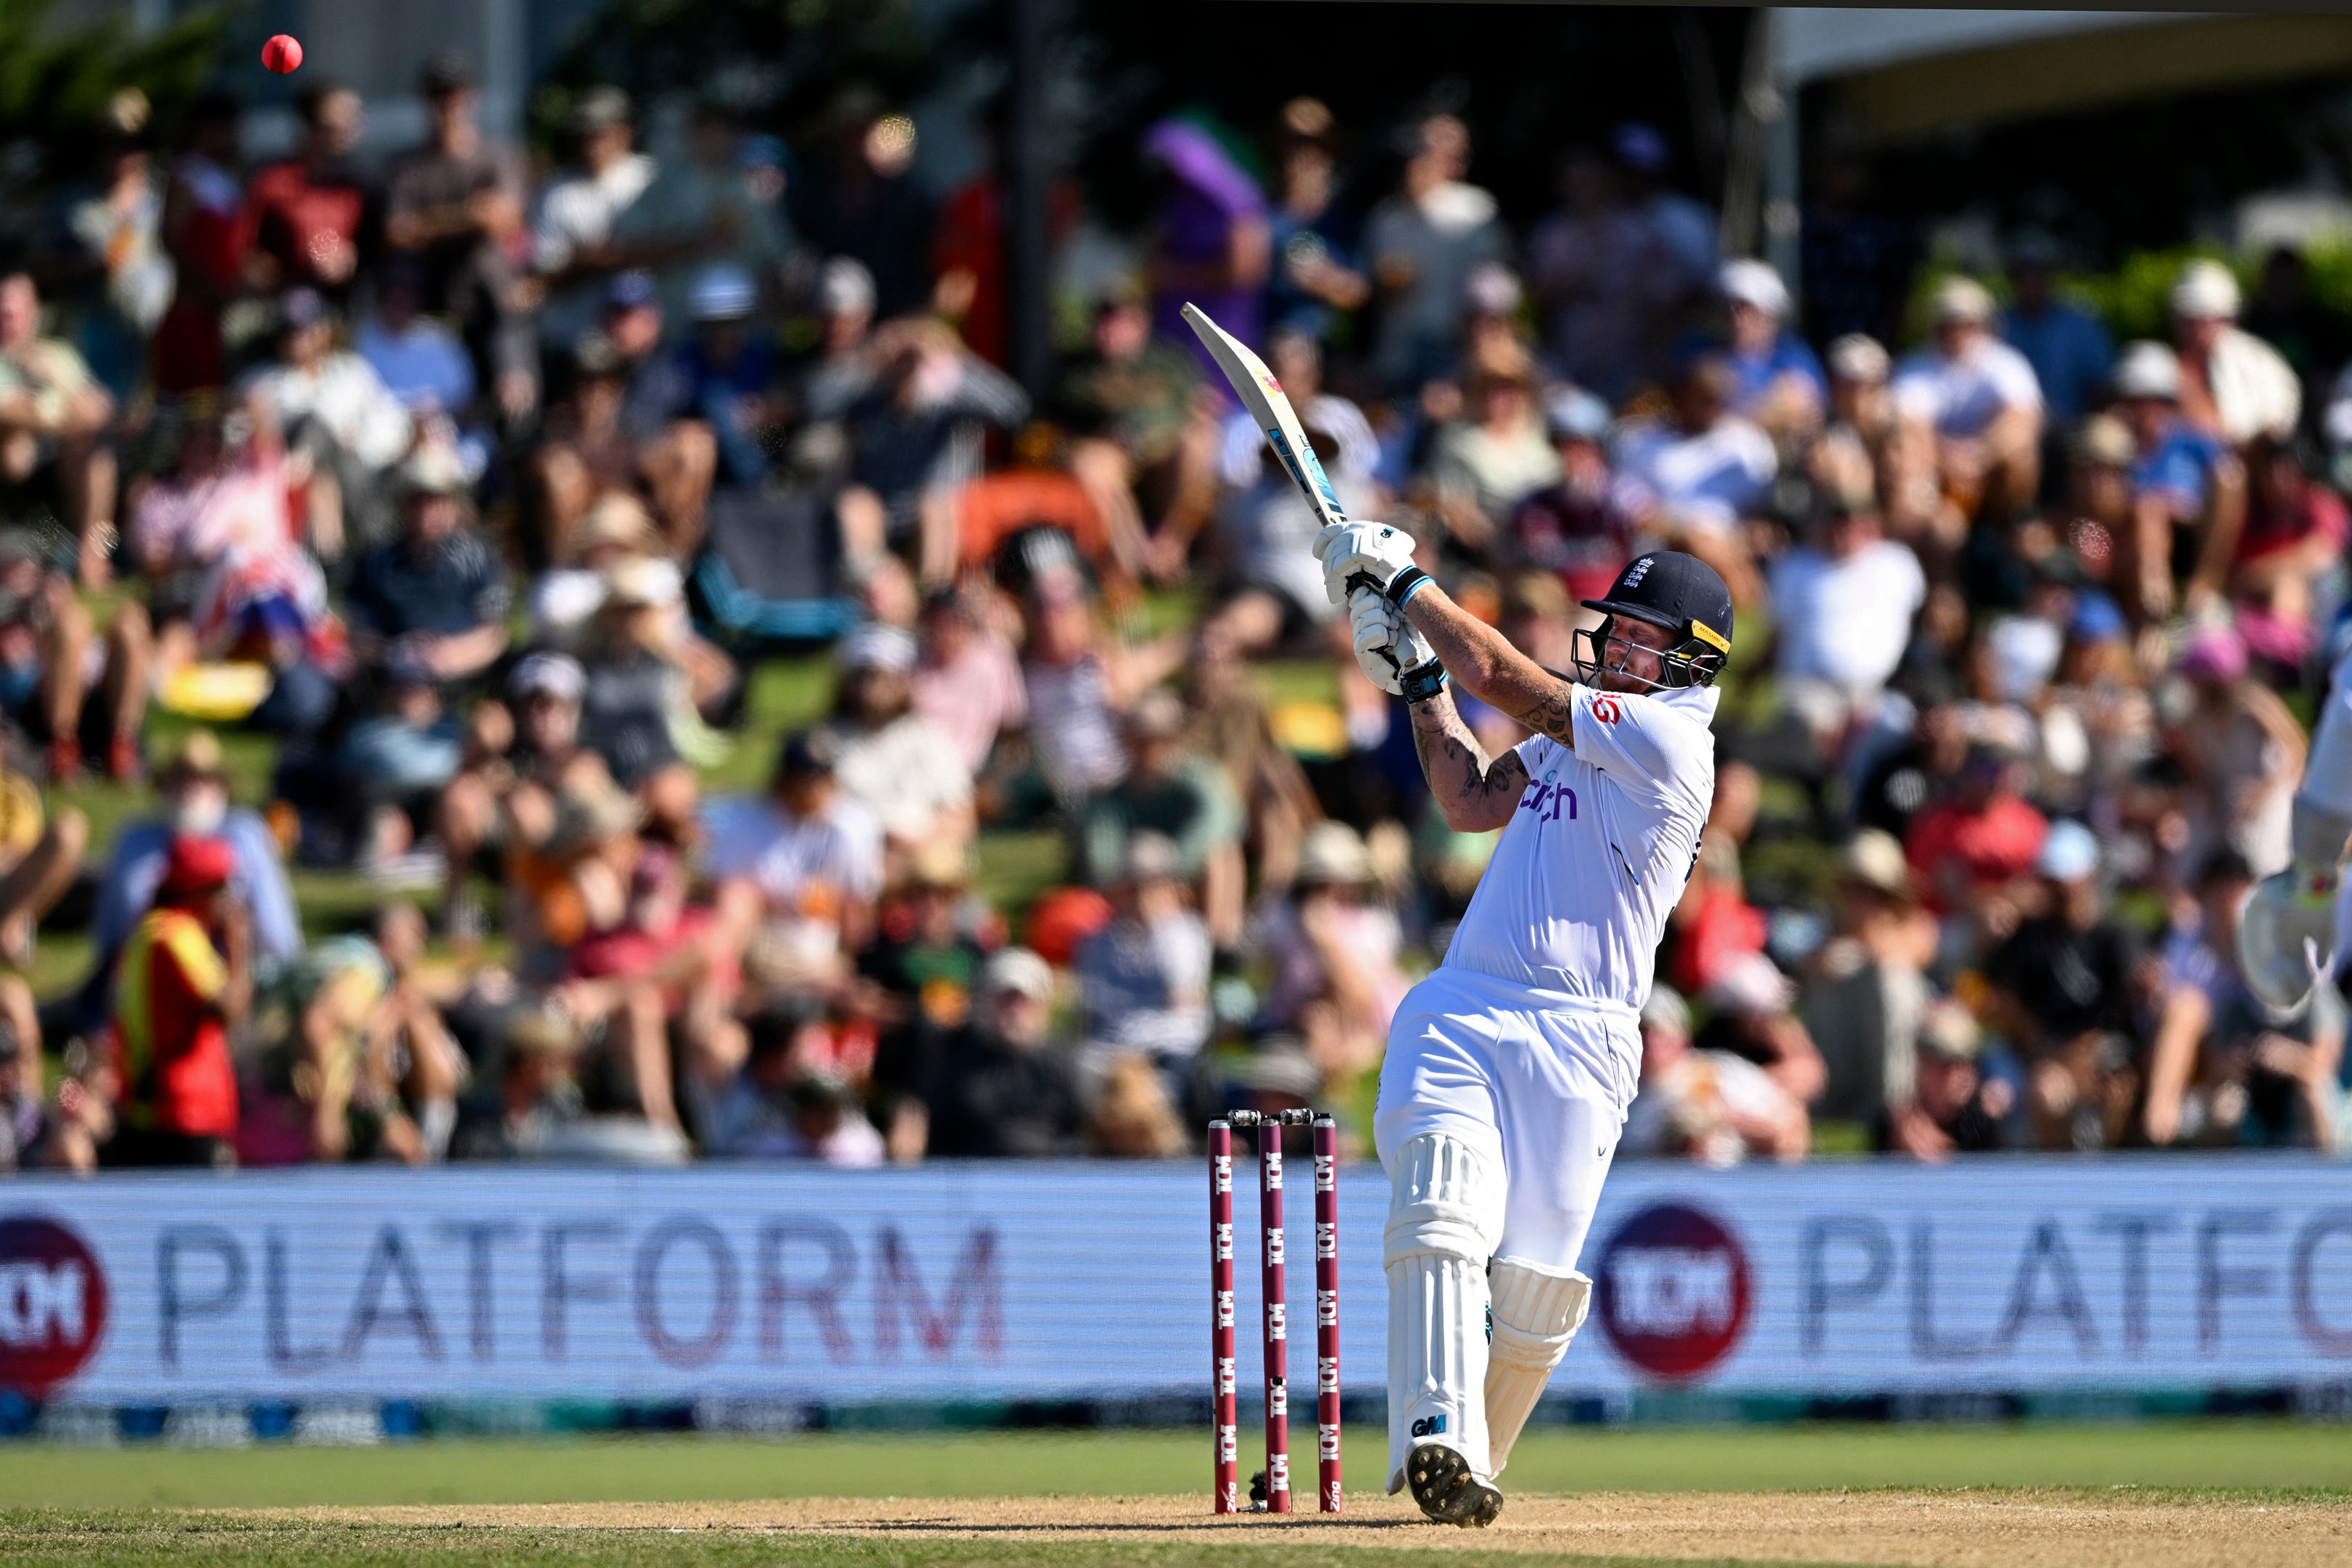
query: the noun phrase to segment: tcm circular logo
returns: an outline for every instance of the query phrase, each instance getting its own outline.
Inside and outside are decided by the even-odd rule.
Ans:
[[[75,1231],[44,1218],[0,1218],[0,1387],[37,1397],[72,1376],[89,1358],[102,1336],[107,1309],[106,1281],[94,1253]]]
[[[1603,1330],[1620,1354],[1643,1371],[1666,1379],[1694,1377],[1718,1363],[1736,1344],[1747,1325],[1752,1301],[1751,1275],[1744,1252],[1732,1232],[1712,1217],[1695,1207],[1667,1202],[1642,1208],[1615,1229],[1603,1248],[1596,1277],[1597,1305]]]

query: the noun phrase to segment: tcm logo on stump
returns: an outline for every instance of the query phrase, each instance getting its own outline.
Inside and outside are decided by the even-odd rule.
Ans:
[[[104,1329],[107,1306],[106,1281],[94,1254],[76,1232],[43,1218],[0,1218],[0,1387],[37,1397],[72,1376],[94,1352]]]
[[[1752,1299],[1749,1266],[1736,1238],[1723,1224],[1699,1209],[1678,1204],[1657,1204],[1638,1211],[1612,1234],[1602,1251],[1596,1275],[1597,1305],[1602,1327],[1619,1354],[1638,1368],[1662,1378],[1687,1378],[1706,1371],[1730,1352],[1746,1328]]]

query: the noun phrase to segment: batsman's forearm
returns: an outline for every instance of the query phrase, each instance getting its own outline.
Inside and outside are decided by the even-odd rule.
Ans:
[[[1569,682],[1547,671],[1510,644],[1506,638],[1454,603],[1438,585],[1432,583],[1413,592],[1403,612],[1407,619],[1423,634],[1454,682],[1478,699],[1566,745],[1573,745]]]
[[[1426,778],[1449,825],[1458,831],[1481,831],[1505,824],[1527,784],[1526,769],[1515,752],[1491,760],[1460,716],[1450,693],[1444,692],[1410,708],[1416,753]]]

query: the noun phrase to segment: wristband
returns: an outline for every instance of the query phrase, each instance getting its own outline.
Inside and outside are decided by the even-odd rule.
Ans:
[[[1383,594],[1397,610],[1402,611],[1413,594],[1433,583],[1434,580],[1418,566],[1408,565],[1393,576]]]
[[[1444,691],[1450,679],[1442,663],[1433,659],[1412,669],[1399,672],[1401,693],[1409,705],[1429,700]]]

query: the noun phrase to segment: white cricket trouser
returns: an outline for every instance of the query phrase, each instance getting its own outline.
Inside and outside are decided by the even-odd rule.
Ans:
[[[1435,1435],[1457,1448],[1484,1475],[1507,1453],[1547,1373],[1540,1365],[1518,1375],[1534,1381],[1513,1396],[1492,1465],[1483,1404],[1488,1374],[1486,1273],[1490,1259],[1510,1259],[1558,1275],[1574,1270],[1639,1077],[1637,1015],[1456,968],[1440,967],[1408,994],[1391,1026],[1375,1121],[1376,1145],[1394,1186],[1385,1249],[1391,1309],[1390,1430],[1391,1490],[1412,1443]],[[1459,1179],[1428,1168],[1432,1136],[1460,1144],[1469,1163]]]
[[[1575,1268],[1638,1081],[1640,1049],[1637,1014],[1453,967],[1439,967],[1409,991],[1392,1022],[1380,1084],[1374,1141],[1385,1166],[1406,1141],[1433,1132],[1458,1138],[1494,1161],[1505,1174],[1507,1191],[1498,1253],[1559,1270]]]

